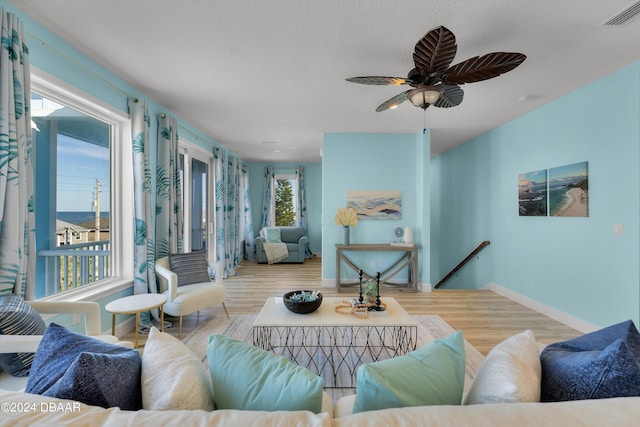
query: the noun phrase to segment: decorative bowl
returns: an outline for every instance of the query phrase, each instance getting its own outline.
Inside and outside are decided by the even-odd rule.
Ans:
[[[292,300],[291,297],[295,294],[311,294],[315,291],[309,290],[299,290],[295,291],[287,292],[283,297],[284,306],[289,310],[294,313],[301,314],[307,314],[311,313],[315,311],[319,308],[322,303],[322,294],[318,292],[316,300],[310,301],[300,301]]]

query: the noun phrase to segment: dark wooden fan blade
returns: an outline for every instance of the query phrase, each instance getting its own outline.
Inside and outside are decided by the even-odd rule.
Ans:
[[[423,38],[417,42],[414,51],[413,57],[416,68],[427,74],[445,72],[455,57],[457,50],[457,46],[455,36],[450,30],[443,26],[439,26],[427,32]]]
[[[381,112],[396,107],[400,104],[408,99],[407,94],[413,89],[411,89],[397,95],[386,101],[380,105],[376,108],[376,112]]]
[[[446,108],[450,108],[458,105],[463,101],[464,92],[459,86],[455,85],[443,85],[443,92],[438,100],[433,104],[435,107]]]
[[[442,79],[444,83],[455,84],[459,84],[470,83],[490,79],[512,70],[521,64],[526,59],[526,55],[520,53],[498,52],[492,52],[479,57],[470,58],[451,67],[443,73]]]
[[[348,78],[346,80],[350,82],[362,84],[373,85],[394,85],[398,86],[400,85],[407,84],[407,79],[398,77],[369,76],[364,76],[360,77],[356,77]]]

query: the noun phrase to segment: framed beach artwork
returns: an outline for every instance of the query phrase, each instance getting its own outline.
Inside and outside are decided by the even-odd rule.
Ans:
[[[353,191],[347,191],[347,207],[354,208],[359,219],[401,219],[401,191],[385,191],[381,190],[365,191]]]
[[[588,162],[582,162],[562,166],[549,169],[549,208],[550,216],[581,217],[588,217]]]
[[[518,183],[519,205],[519,216],[547,216],[547,169],[519,174]]]

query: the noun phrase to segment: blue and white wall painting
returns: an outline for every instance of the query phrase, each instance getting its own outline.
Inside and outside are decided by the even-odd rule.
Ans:
[[[355,209],[359,220],[366,219],[401,219],[401,191],[347,191],[347,206]]]
[[[576,217],[588,217],[588,162],[581,162],[552,168],[519,174],[518,184],[519,204],[519,216],[553,216]]]
[[[588,162],[582,162],[549,169],[549,208],[550,216],[588,217]]]
[[[547,170],[538,170],[519,174],[518,186],[519,202],[519,216],[547,216]]]

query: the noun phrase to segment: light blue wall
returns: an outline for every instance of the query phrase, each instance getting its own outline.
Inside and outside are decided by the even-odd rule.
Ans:
[[[478,288],[492,282],[596,326],[603,326],[630,318],[640,325],[639,223],[640,161],[640,63],[636,63],[438,156],[433,159],[432,203],[431,280],[436,283],[484,239],[492,243],[447,284],[447,288]],[[589,162],[589,218],[523,217],[518,216],[517,174],[584,161]],[[623,224],[623,237],[616,237],[613,232],[614,224]]]
[[[341,227],[335,224],[334,218],[338,208],[346,206],[347,190],[400,190],[402,198],[402,218],[398,220],[361,220],[351,231],[351,243],[388,243],[395,239],[394,232],[396,227],[412,227],[414,240],[420,247],[420,263],[421,277],[426,281],[429,262],[422,244],[429,241],[429,210],[424,208],[429,206],[430,178],[430,144],[429,133],[420,131],[416,134],[327,133],[324,137],[323,148],[322,193],[322,223],[323,280],[331,281],[336,279],[335,243],[343,243],[343,232]],[[354,253],[349,257],[371,275],[387,266],[399,255],[391,254]],[[350,278],[344,268],[342,278]]]
[[[297,163],[275,162],[247,162],[249,172],[250,186],[250,195],[252,207],[252,217],[254,229],[254,235],[259,234],[263,200],[265,167],[274,166],[276,173],[294,173],[297,166],[304,166],[305,187],[308,219],[308,234],[311,250],[314,254],[320,254],[322,250],[321,213],[322,173],[322,167],[321,163]]]

